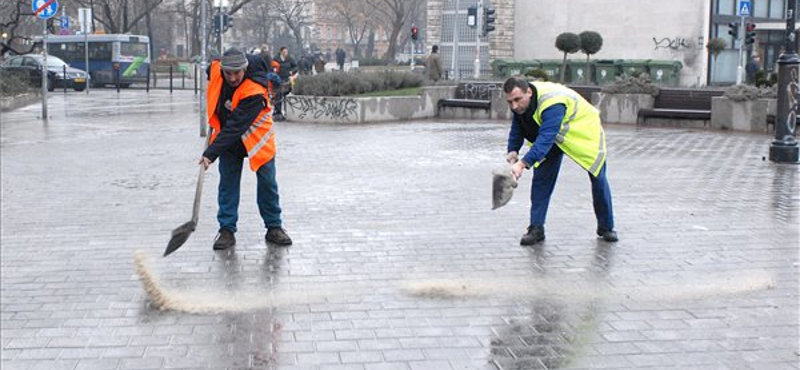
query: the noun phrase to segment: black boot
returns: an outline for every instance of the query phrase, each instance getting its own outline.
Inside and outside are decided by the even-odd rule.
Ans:
[[[292,245],[292,240],[288,235],[283,228],[279,227],[273,227],[269,228],[265,236],[266,243],[272,243],[277,245],[286,246]]]
[[[224,229],[220,229],[213,245],[213,250],[224,250],[234,246],[236,243],[235,237],[233,232],[227,229],[222,228]]]
[[[545,239],[545,235],[543,226],[534,226],[530,225],[528,229],[527,233],[523,236],[520,242],[521,245],[526,246],[534,245],[541,242]]]
[[[597,235],[607,242],[616,242],[619,240],[616,232],[613,230],[605,229],[607,228],[598,227],[596,231]]]

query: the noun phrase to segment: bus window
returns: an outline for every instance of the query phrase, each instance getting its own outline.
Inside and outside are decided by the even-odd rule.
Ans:
[[[121,50],[120,52],[121,56],[134,57],[148,57],[148,45],[145,43],[131,43],[121,42]]]
[[[112,55],[112,42],[94,42],[89,45],[89,58],[92,60],[111,61]]]

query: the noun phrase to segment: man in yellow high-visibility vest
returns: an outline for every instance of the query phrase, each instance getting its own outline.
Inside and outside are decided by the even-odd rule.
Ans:
[[[618,238],[614,225],[612,202],[610,189],[606,176],[606,149],[605,134],[600,121],[599,112],[576,92],[562,85],[545,82],[530,82],[513,76],[505,82],[503,88],[513,115],[507,146],[507,161],[511,164],[514,176],[519,178],[525,169],[534,169],[531,191],[530,223],[520,245],[533,245],[545,240],[544,224],[549,203],[558,175],[563,155],[567,155],[588,172],[591,182],[593,204],[597,222],[597,236],[608,242],[617,242]],[[521,160],[518,153],[525,140],[533,144]]]

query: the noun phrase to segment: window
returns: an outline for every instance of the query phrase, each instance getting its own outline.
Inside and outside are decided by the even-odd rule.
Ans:
[[[719,0],[718,5],[718,14],[723,15],[735,15],[735,8],[737,3],[736,0]]]
[[[89,44],[89,58],[92,60],[111,61],[112,53],[112,42],[94,42]]]
[[[769,17],[772,18],[783,19],[785,15],[784,12],[785,9],[784,0],[770,0],[770,12]]]
[[[32,58],[24,58],[22,65],[28,67],[37,67],[40,65]]]
[[[9,59],[8,65],[14,67],[20,67],[22,64],[23,58],[14,58],[10,60]]]
[[[764,18],[768,17],[768,6],[769,0],[753,0],[751,12],[753,17]]]
[[[147,57],[148,56],[147,47],[147,43],[132,43],[122,42],[121,45],[121,50],[120,52],[122,56]]]

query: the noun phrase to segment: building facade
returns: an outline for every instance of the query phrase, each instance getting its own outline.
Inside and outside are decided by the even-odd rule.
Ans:
[[[603,48],[590,58],[594,60],[646,60],[677,61],[682,65],[678,77],[680,86],[724,85],[734,83],[739,63],[739,48],[745,32],[740,23],[739,40],[728,34],[729,23],[735,21],[755,24],[755,43],[745,46],[742,52],[742,67],[752,55],[760,56],[759,69],[772,73],[784,42],[786,0],[750,0],[749,16],[739,17],[740,0],[674,0],[667,2],[656,0],[570,0],[554,1],[532,0],[483,0],[485,5],[491,4],[497,11],[496,30],[480,40],[481,69],[488,71],[490,61],[500,58],[527,59],[561,59],[564,54],[555,47],[556,36],[565,32],[580,33],[584,31],[596,31],[603,37]],[[467,26],[467,8],[478,4],[478,0],[429,0],[427,44],[440,44],[444,69],[473,71],[477,30]],[[716,36],[726,40],[727,48],[714,59],[709,54],[706,43]],[[567,58],[581,61],[586,59],[585,55],[578,53]],[[456,49],[455,32],[459,35]],[[459,51],[453,59],[454,50]]]

